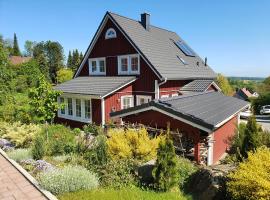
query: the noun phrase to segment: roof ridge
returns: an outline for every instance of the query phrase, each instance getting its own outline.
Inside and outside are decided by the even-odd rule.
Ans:
[[[136,21],[134,22],[142,23],[138,20],[136,20],[122,15],[112,12],[108,11],[109,14],[113,14],[123,18],[125,18],[129,20]],[[169,32],[177,34],[175,31],[173,31],[163,28],[153,25],[150,24],[150,26],[155,28],[163,30]]]
[[[192,97],[206,94],[215,92],[217,91],[212,91],[212,90],[210,91],[200,92],[195,94],[187,95],[182,95],[174,97],[170,97],[169,99],[165,101],[161,101],[161,99],[158,100],[158,103],[162,103],[169,104],[166,102],[178,99],[182,99]]]

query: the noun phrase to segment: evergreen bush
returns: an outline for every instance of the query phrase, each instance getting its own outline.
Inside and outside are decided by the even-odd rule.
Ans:
[[[169,138],[169,134],[164,139],[160,141],[157,154],[157,159],[155,167],[153,171],[153,175],[155,183],[155,188],[160,191],[168,191],[174,187],[179,184],[179,178],[178,165],[177,158],[173,144],[173,141]]]

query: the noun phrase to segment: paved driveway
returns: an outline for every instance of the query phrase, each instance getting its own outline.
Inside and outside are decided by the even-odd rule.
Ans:
[[[270,131],[270,121],[266,122],[262,122],[258,121],[257,123],[261,125],[264,131],[265,130]]]
[[[11,163],[0,153],[0,200],[44,200],[48,199],[25,177],[24,176],[15,166]]]

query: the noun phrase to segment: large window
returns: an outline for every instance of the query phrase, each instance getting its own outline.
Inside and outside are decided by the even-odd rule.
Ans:
[[[65,101],[63,100],[66,100],[62,97],[60,97],[60,99],[61,111],[60,109],[61,114],[65,114]]]
[[[140,66],[139,57],[140,56],[136,54],[134,55],[129,55],[119,56],[118,59],[118,74],[123,75],[135,74],[139,74]]]
[[[128,95],[126,96],[122,96],[121,99],[121,109],[126,109],[134,106],[134,100],[132,95]]]
[[[91,107],[90,100],[85,100],[85,117],[86,119],[90,119],[91,113],[91,108],[90,105]]]
[[[69,97],[61,96],[59,99],[59,103],[63,104],[64,103],[66,102],[65,106],[60,108],[58,111],[58,115],[59,117],[73,120],[77,121],[86,122],[91,122],[91,101],[90,99],[79,97],[81,98],[75,97]]]
[[[72,116],[73,114],[73,109],[72,98],[68,98],[67,100],[68,104],[68,115]]]
[[[105,75],[106,73],[106,69],[105,58],[93,58],[89,59],[89,74],[92,75]]]
[[[151,96],[141,95],[137,95],[136,98],[136,104],[139,105],[147,103],[151,101],[152,97]]]
[[[80,99],[76,99],[76,117],[81,117],[81,100]]]

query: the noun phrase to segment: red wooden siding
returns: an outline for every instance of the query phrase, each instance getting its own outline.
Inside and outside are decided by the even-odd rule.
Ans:
[[[89,58],[106,57],[106,75],[109,76],[117,76],[117,70],[118,72],[117,65],[117,56],[119,55],[132,54],[136,54],[137,52],[124,36],[117,28],[113,23],[111,20],[108,20],[104,27],[91,52]],[[108,29],[109,28],[114,28],[118,37],[110,39],[105,39],[105,34]],[[79,75],[80,76],[89,76],[88,60],[83,67]]]
[[[235,133],[236,126],[237,122],[237,116],[236,116],[233,118],[217,130],[213,133],[214,135],[214,145],[213,152],[214,150],[213,159],[213,163],[216,163],[223,155],[229,147],[229,138],[233,136]]]
[[[109,96],[105,98],[105,121],[106,123],[110,122],[110,118],[109,114],[114,111],[118,111],[121,110],[121,96],[129,95],[133,95],[132,91],[133,89],[133,85],[131,84],[121,89]]]
[[[72,128],[82,128],[86,123],[81,122],[67,119],[58,117],[56,117],[55,120],[56,124],[57,123],[63,124]]]
[[[214,85],[212,83],[209,88],[208,87],[207,91],[218,91],[216,87],[212,86]]]
[[[180,89],[182,87],[188,83],[192,81],[186,80],[171,80],[167,81],[164,85],[163,83],[160,87],[160,97],[161,95],[165,95],[169,94],[171,96],[173,94],[177,93]]]
[[[91,100],[92,108],[92,121],[96,124],[101,124],[102,119],[101,110],[101,99],[93,99]]]

